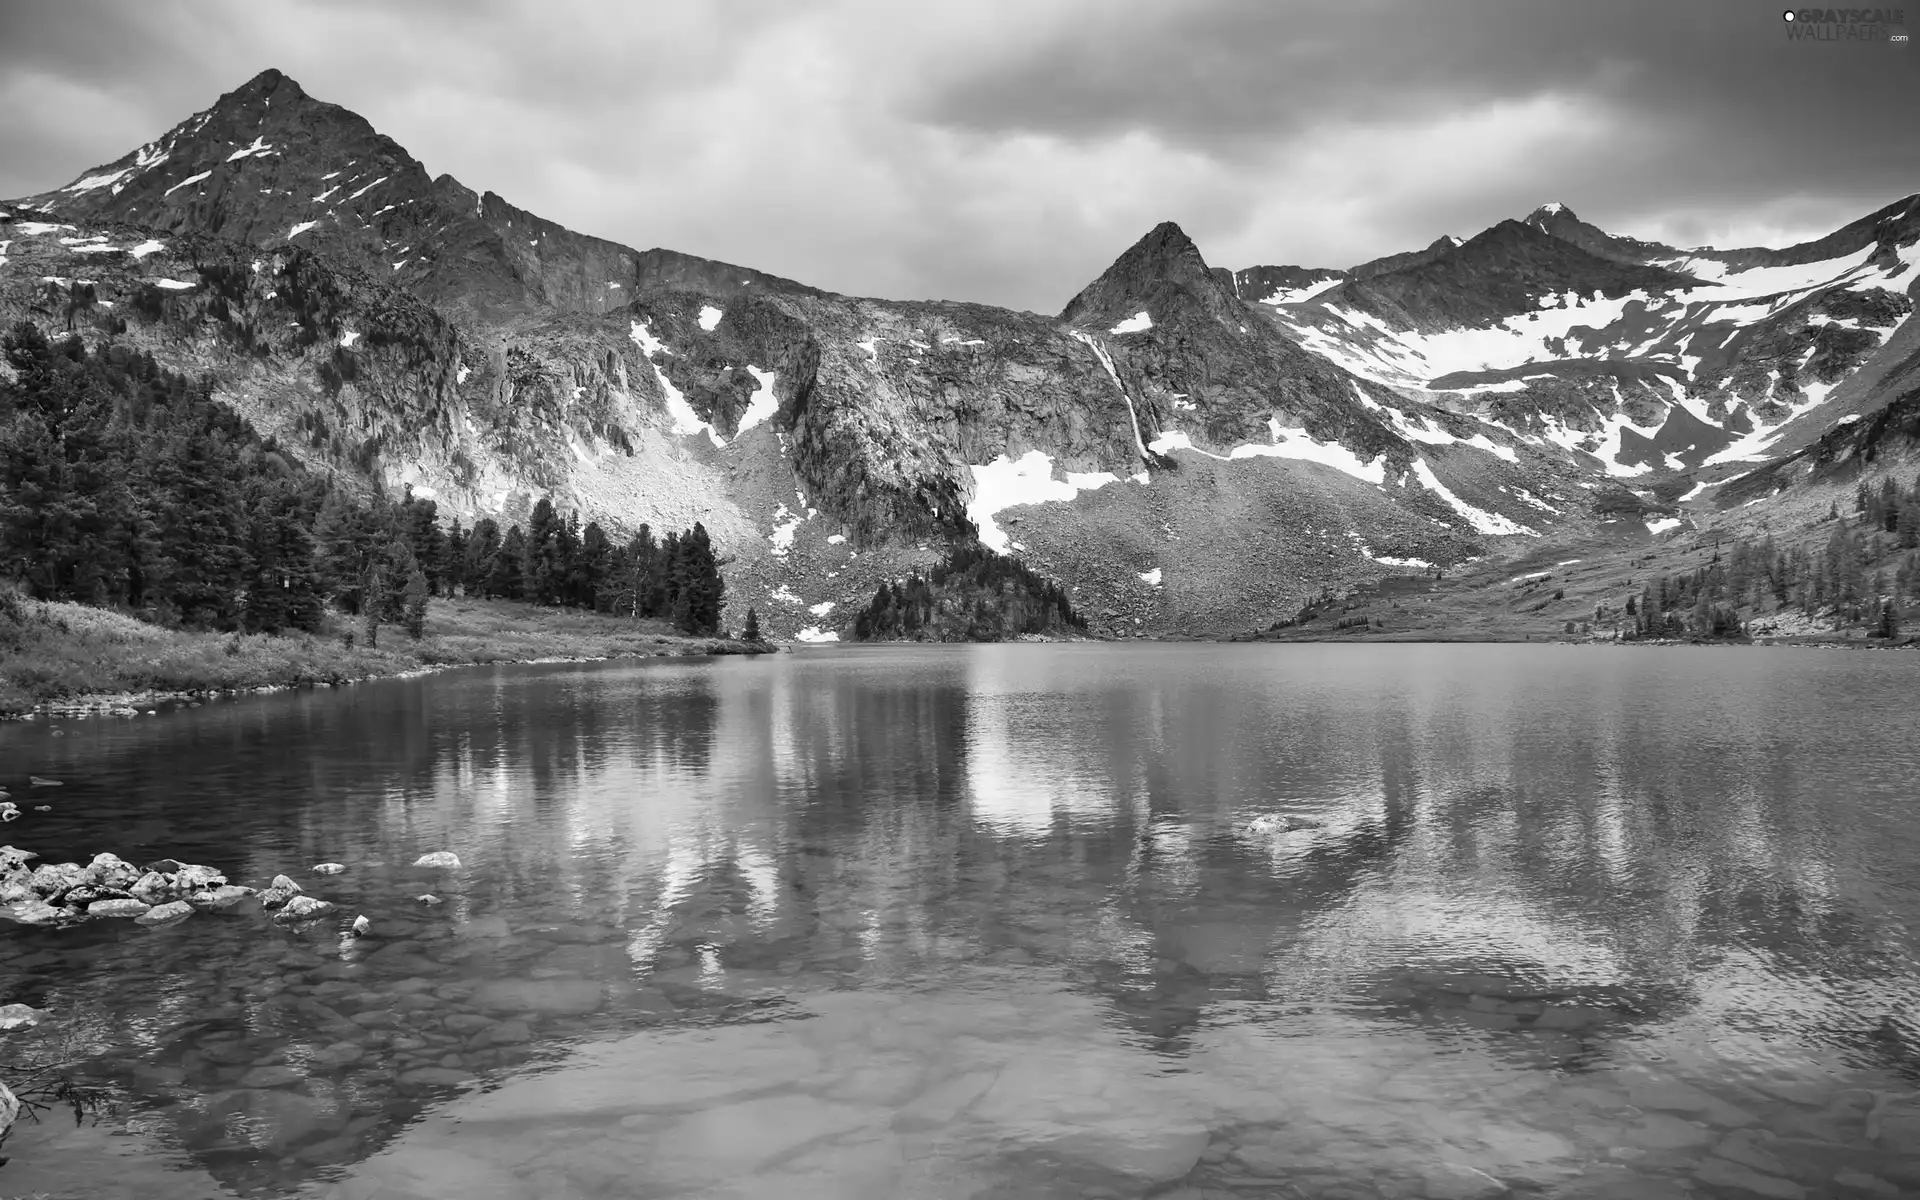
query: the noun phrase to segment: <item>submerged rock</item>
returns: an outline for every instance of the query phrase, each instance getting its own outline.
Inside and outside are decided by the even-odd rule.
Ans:
[[[553,1016],[590,1014],[598,1010],[603,1004],[603,989],[597,982],[575,979],[528,980],[506,979],[489,981],[478,989],[473,998],[476,1007],[498,1012],[530,1012]]]
[[[444,902],[440,898],[432,894],[424,894],[416,897],[416,902],[430,907],[442,904]]]
[[[184,901],[171,901],[153,907],[146,912],[134,918],[137,924],[148,926],[170,925],[193,915],[194,909]]]
[[[460,859],[452,852],[443,851],[425,854],[419,857],[413,865],[419,867],[457,869],[462,865]]]
[[[332,862],[324,862],[314,865],[311,869],[311,873],[319,875],[336,875],[342,873],[348,868],[343,864]]]
[[[35,787],[55,787],[64,786],[61,781],[43,777],[30,775],[29,780],[30,786]]]

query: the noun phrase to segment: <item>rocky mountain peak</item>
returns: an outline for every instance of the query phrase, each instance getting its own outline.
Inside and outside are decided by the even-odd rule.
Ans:
[[[1175,312],[1197,309],[1219,319],[1238,308],[1230,274],[1213,272],[1195,244],[1174,221],[1161,222],[1124,252],[1100,277],[1081,291],[1064,308],[1059,319],[1073,323],[1096,323],[1123,320],[1145,310],[1157,323],[1171,319]]]
[[[1570,208],[1559,202],[1549,202],[1538,207],[1524,219],[1526,223],[1544,227],[1551,222],[1562,221],[1576,222],[1580,219]]]

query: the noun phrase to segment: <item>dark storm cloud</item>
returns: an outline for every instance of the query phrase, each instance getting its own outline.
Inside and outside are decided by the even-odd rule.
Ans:
[[[1702,0],[1542,6],[1529,0],[1350,0],[1346,3],[1192,0],[1176,5],[1084,0],[976,0],[916,6],[870,0],[729,0],[699,5],[462,0],[329,0],[154,0],[138,5],[65,0],[12,7],[0,62],[0,196],[44,190],[125,153],[270,65],[366,117],[428,165],[576,228],[639,246],[668,245],[854,293],[971,299],[1051,311],[1157,220],[1181,221],[1214,263],[1343,265],[1483,227],[1556,198],[1602,226],[1686,244],[1779,241],[1817,235],[1920,186],[1920,149],[1909,113],[1920,104],[1920,49],[1787,41],[1777,5]]]

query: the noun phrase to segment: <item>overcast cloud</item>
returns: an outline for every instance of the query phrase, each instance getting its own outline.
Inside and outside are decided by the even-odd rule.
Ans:
[[[700,3],[383,0],[0,0],[0,196],[56,187],[148,140],[271,65],[317,96],[356,110],[427,165],[585,233],[724,259],[846,293],[973,300],[1051,313],[1158,220],[1179,221],[1213,264],[1342,266],[1478,229],[1556,199],[1605,229],[1689,245],[1781,244],[1818,235],[1920,187],[1920,47],[1787,41],[1779,2],[1628,0],[1547,6],[1532,0],[1168,0],[704,0]]]

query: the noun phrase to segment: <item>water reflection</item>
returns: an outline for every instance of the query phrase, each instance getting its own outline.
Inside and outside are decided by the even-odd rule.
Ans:
[[[148,1139],[189,1154],[204,1178],[153,1165],[147,1198],[222,1186],[283,1192],[373,1157],[385,1170],[426,1144],[405,1125],[460,1088],[595,1051],[661,1067],[688,1028],[737,1039],[746,1072],[765,1035],[716,1033],[799,1015],[859,1025],[836,997],[858,992],[899,1042],[858,1069],[957,1087],[910,1064],[939,1038],[995,1039],[962,1001],[1051,1006],[1016,1026],[1031,1053],[1074,1052],[1127,1079],[1183,1074],[1178,1104],[1157,1084],[1079,1127],[1101,1147],[1147,1115],[1206,1126],[1219,1152],[1162,1178],[1194,1144],[1168,1139],[1149,1169],[1094,1180],[1054,1127],[1078,1110],[1001,1112],[965,1151],[967,1188],[1022,1176],[1127,1193],[1193,1172],[1248,1176],[1273,1146],[1365,1195],[1443,1187],[1388,1141],[1417,1117],[1420,1146],[1558,1188],[1596,1155],[1645,1190],[1697,1176],[1720,1129],[1706,1100],[1682,1109],[1686,1131],[1655,1123],[1636,1070],[1706,1089],[1752,1124],[1787,1102],[1846,1107],[1845,1087],[1893,1090],[1914,1068],[1918,836],[1904,811],[1915,703],[1894,656],[1461,647],[1017,647],[816,651],[770,661],[515,668],[235,701],[143,720],[0,728],[5,773],[68,778],[55,811],[8,830],[49,859],[178,855],[256,883],[330,859],[354,868],[311,889],[373,919],[375,938],[343,948],[334,927],[292,933],[210,917],[159,933],[99,924],[60,933],[0,926],[0,1000],[53,1006],[64,1021],[7,1045],[69,1036]],[[1430,1104],[1459,1088],[1532,1097],[1534,1124],[1464,1146]],[[0,1190],[28,1190],[90,1153],[29,1129]],[[1310,1108],[1345,1089],[1328,1145],[1295,1145],[1272,1131],[1285,1098]],[[1918,1163],[1876,1141],[1837,1144],[1894,1176]],[[1246,1071],[1260,1062],[1293,1078],[1249,1108]],[[1783,1177],[1813,1183],[1825,1160],[1773,1150]],[[456,850],[468,868],[444,877],[406,865],[437,849]],[[1253,839],[1244,823],[1265,812],[1297,818],[1293,832]],[[949,1016],[919,1025],[883,998],[907,995]],[[1008,1070],[1004,1049],[956,1058],[957,1072]],[[640,1124],[666,1138],[675,1117],[657,1105]],[[840,1073],[805,1094],[860,1091]]]

